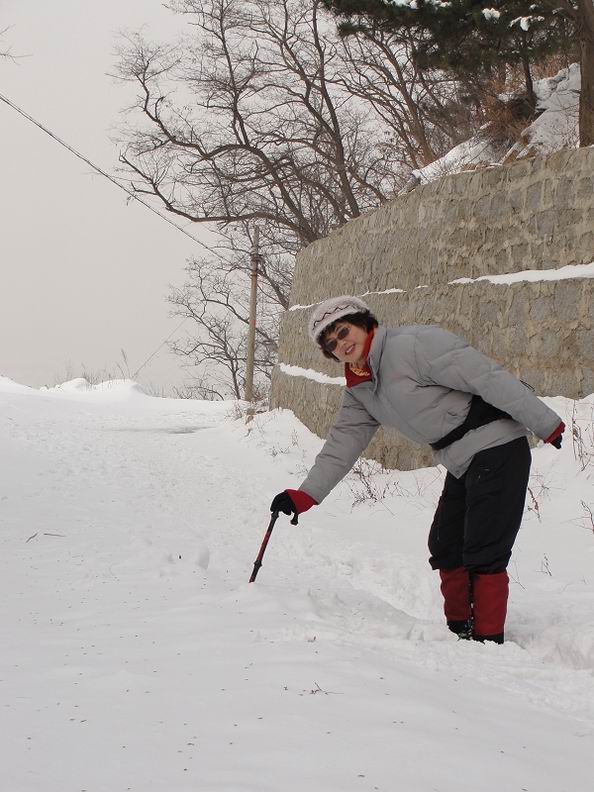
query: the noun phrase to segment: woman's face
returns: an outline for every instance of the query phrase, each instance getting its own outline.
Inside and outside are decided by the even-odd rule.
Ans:
[[[336,340],[336,348],[329,350],[340,362],[347,363],[352,363],[361,366],[365,365],[364,352],[364,348],[368,334],[366,330],[346,322],[342,322],[338,321],[333,329],[324,336],[323,344],[326,348]]]

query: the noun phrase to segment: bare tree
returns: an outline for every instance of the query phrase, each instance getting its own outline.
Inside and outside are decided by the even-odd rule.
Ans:
[[[371,107],[386,129],[390,131],[392,146],[399,156],[401,169],[420,168],[440,157],[455,144],[469,137],[474,132],[474,115],[458,96],[459,84],[452,77],[439,72],[420,69],[416,57],[416,52],[420,43],[409,31],[393,32],[377,26],[362,30],[355,36],[343,37],[344,56],[349,66],[341,80],[347,91]]]
[[[215,393],[222,397],[243,398],[245,384],[246,334],[249,319],[247,286],[244,269],[232,270],[227,263],[203,259],[191,261],[186,268],[187,279],[183,289],[173,288],[169,298],[175,315],[191,319],[199,332],[183,340],[179,339],[172,345],[173,351],[187,358],[191,367],[198,367],[210,375],[194,386],[195,393],[210,399]],[[256,392],[266,390],[277,351],[278,323],[280,311],[266,286],[265,278],[266,268],[262,258],[259,262],[260,278],[260,310],[256,330],[255,372]]]
[[[398,174],[393,173],[387,149],[381,147],[362,108],[346,91],[336,88],[335,71],[339,68],[338,43],[323,36],[317,0],[180,0],[170,8],[187,15],[199,33],[180,47],[167,48],[147,44],[138,36],[131,37],[121,59],[120,76],[139,85],[138,106],[149,125],[130,130],[128,145],[120,158],[136,178],[135,189],[157,196],[170,211],[192,221],[226,225],[243,221],[258,221],[276,226],[291,248],[311,242],[383,200],[398,184]]]
[[[241,393],[251,227],[258,223],[263,253],[259,269],[261,314],[258,365],[262,376],[269,372],[276,350],[276,326],[279,312],[287,306],[294,257],[298,250],[384,201],[404,185],[412,169],[442,153],[436,139],[445,135],[428,111],[440,109],[439,86],[420,76],[401,41],[379,36],[359,44],[343,42],[336,33],[333,19],[322,11],[320,0],[171,0],[170,10],[187,17],[191,32],[174,46],[151,44],[137,34],[127,36],[120,52],[119,77],[137,86],[134,119],[123,129],[121,163],[131,176],[134,190],[157,198],[172,214],[219,231],[215,257],[190,263],[186,287],[171,293],[175,313],[190,317],[201,328],[197,341],[174,345],[175,351],[196,363],[215,359],[235,395]]]
[[[11,54],[10,49],[5,49],[5,47],[2,43],[2,40],[7,32],[11,28],[7,27],[0,29],[0,58],[11,58],[15,57]]]

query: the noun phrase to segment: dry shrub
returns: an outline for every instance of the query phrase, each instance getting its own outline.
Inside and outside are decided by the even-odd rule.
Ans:
[[[525,87],[524,75],[521,68],[508,66],[494,78],[480,87],[483,125],[482,130],[486,140],[495,146],[503,149],[510,147],[519,142],[524,142],[523,133],[527,126],[541,113],[531,105]],[[531,65],[532,79],[536,81],[553,77],[576,60],[576,53],[568,52],[559,52]]]
[[[532,122],[537,115],[530,103],[527,96],[525,94],[514,96],[506,101],[496,97],[485,105],[485,117],[486,121],[483,130],[484,137],[494,146],[501,149],[507,148],[522,140],[522,135],[527,126]]]
[[[482,86],[481,102],[483,114],[483,122],[482,133],[485,139],[495,147],[504,150],[522,139],[522,134],[528,125],[533,121],[537,114],[526,92],[523,73],[520,69],[508,67],[487,83]]]
[[[574,52],[560,52],[549,56],[534,64],[532,68],[533,80],[539,80],[553,77],[563,69],[568,68],[573,63],[580,61],[580,54],[577,46]]]

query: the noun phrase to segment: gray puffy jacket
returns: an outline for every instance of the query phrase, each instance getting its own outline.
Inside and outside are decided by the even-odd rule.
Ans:
[[[467,344],[463,339],[436,326],[410,326],[391,329],[377,327],[368,358],[373,380],[345,389],[342,406],[324,445],[307,477],[300,488],[320,503],[347,473],[367,446],[380,425],[393,427],[409,439],[420,444],[436,443],[464,421],[469,411],[473,394],[478,394],[488,403],[511,415],[514,420],[500,419],[468,432],[459,440],[434,454],[436,463],[440,463],[456,477],[462,477],[477,451],[503,444],[532,432],[543,440],[548,438],[561,423],[561,418],[544,404],[531,390],[495,362]]]

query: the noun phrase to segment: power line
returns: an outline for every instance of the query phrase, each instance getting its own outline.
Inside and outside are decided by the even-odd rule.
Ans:
[[[0,93],[0,100],[13,109],[23,117],[32,123],[75,156],[89,166],[95,171],[107,179],[117,187],[124,191],[127,195],[141,204],[166,222],[201,246],[211,254],[216,256],[225,262],[226,260],[221,254],[214,250],[171,220],[170,218],[160,212],[148,203],[144,201],[134,192],[128,188],[113,176],[102,169],[85,156],[78,151],[17,105],[4,95]]]
[[[62,139],[0,92],[0,99],[27,120],[32,123],[67,150],[117,187],[121,189],[130,197],[140,203],[163,220],[204,248],[210,253],[225,261],[223,256],[192,235],[183,228],[175,223],[169,218],[144,201],[135,193],[129,189],[113,176],[105,171]],[[134,379],[140,372],[180,328],[184,324],[188,317],[186,317],[150,355],[132,375]]]
[[[183,325],[187,321],[189,317],[185,317],[177,326],[159,345],[146,359],[136,371],[132,374],[132,378],[135,379],[143,368],[144,368],[169,340]]]

